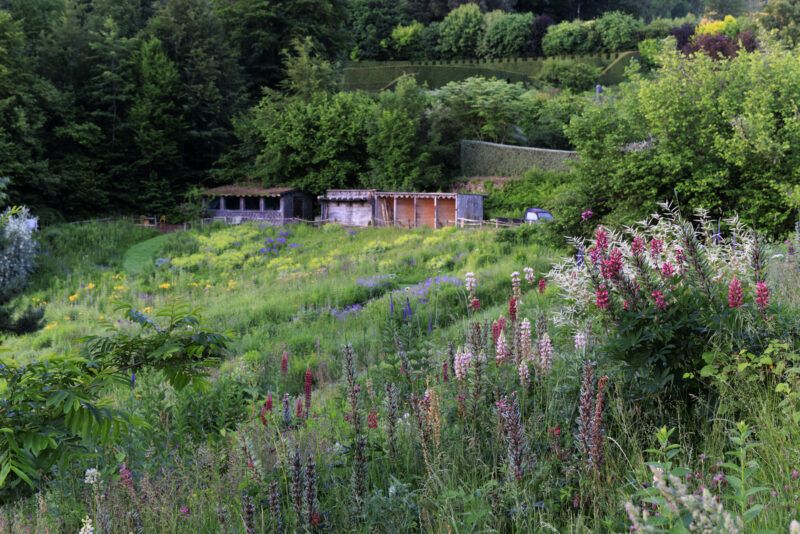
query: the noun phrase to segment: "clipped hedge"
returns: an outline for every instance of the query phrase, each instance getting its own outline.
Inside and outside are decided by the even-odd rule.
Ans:
[[[519,177],[531,169],[549,171],[568,172],[573,168],[567,163],[577,157],[577,152],[516,146],[469,140],[462,140],[461,145],[461,173],[466,176],[496,176]]]
[[[538,76],[548,58],[517,58],[498,60],[437,60],[413,62],[409,61],[374,61],[349,63],[343,70],[343,89],[347,91],[361,90],[369,92],[375,92],[391,87],[396,80],[405,74],[413,74],[419,84],[426,83],[432,90],[452,81],[460,81],[473,76],[494,77],[512,82],[529,82]],[[558,56],[560,60],[586,64],[604,69],[615,63],[628,64],[630,53],[624,53],[619,56],[615,54],[606,54],[583,56]],[[619,83],[620,79],[607,78],[600,83]]]

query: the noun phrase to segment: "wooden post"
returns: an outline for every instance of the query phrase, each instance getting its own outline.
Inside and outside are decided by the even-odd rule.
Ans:
[[[397,197],[394,197],[393,202],[393,213],[392,226],[396,226],[397,216]]]
[[[438,197],[434,197],[434,226],[433,224],[434,229],[438,229]]]
[[[259,197],[259,211],[262,212],[265,210],[265,199],[262,195],[262,197]]]
[[[415,195],[414,200],[414,228],[418,227],[417,226],[418,213],[418,207],[417,198]]]

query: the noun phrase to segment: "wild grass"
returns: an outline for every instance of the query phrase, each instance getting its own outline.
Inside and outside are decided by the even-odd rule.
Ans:
[[[484,333],[499,316],[509,317],[510,273],[531,266],[538,282],[564,252],[504,238],[491,231],[312,228],[242,228],[216,227],[165,236],[159,249],[139,255],[139,274],[127,272],[115,256],[111,270],[76,246],[58,262],[72,272],[61,282],[39,278],[23,298],[47,301],[47,328],[35,334],[3,340],[12,357],[26,361],[81,348],[80,338],[99,332],[97,320],[115,316],[115,307],[126,302],[149,314],[177,297],[205,307],[205,320],[216,329],[235,332],[228,358],[216,372],[210,390],[174,392],[156,373],[137,377],[135,387],[111,391],[115,404],[148,421],[150,428],[134,428],[112,448],[88,447],[83,461],[58,466],[38,496],[0,508],[0,532],[78,532],[82,518],[90,516],[96,532],[251,532],[242,493],[254,498],[254,532],[275,532],[269,505],[269,483],[277,482],[283,531],[412,532],[629,532],[630,522],[624,508],[654,479],[646,463],[659,461],[664,447],[655,436],[663,426],[676,429],[668,440],[680,447],[671,461],[693,475],[683,480],[694,489],[713,480],[738,446],[730,440],[736,423],[743,420],[753,427],[753,476],[747,484],[769,488],[754,497],[764,508],[746,531],[787,532],[789,520],[796,516],[800,457],[799,407],[787,407],[772,378],[743,374],[700,392],[664,391],[649,398],[634,395],[620,363],[601,361],[597,373],[611,376],[605,399],[603,465],[597,473],[588,471],[575,443],[584,355],[573,346],[572,333],[548,326],[556,349],[552,372],[535,375],[531,388],[521,388],[516,367],[492,363],[493,343],[479,383],[472,367],[464,381],[455,380],[451,357],[479,325]],[[514,390],[519,400],[521,432],[537,460],[517,483],[508,468],[508,445],[494,403]],[[321,521],[311,526],[293,512],[291,456],[297,450],[304,464],[312,457],[316,468],[315,505]],[[350,343],[355,353],[361,433],[366,436],[364,495],[353,498],[357,442],[340,345]],[[798,308],[796,257],[773,262],[769,280],[776,300],[787,309]],[[561,308],[558,291],[548,283],[543,292],[522,282],[519,318],[550,317]],[[307,368],[313,377],[310,418],[296,416]],[[469,311],[464,274],[477,274],[479,311]],[[399,404],[394,415],[386,401],[386,385],[397,387]],[[85,469],[100,469],[102,488],[83,482]],[[283,395],[290,395],[290,423],[282,421]],[[714,489],[729,509],[730,487]],[[261,251],[281,239],[278,253]],[[134,244],[144,235],[114,240]],[[394,428],[394,447],[389,446],[389,427]],[[121,475],[125,468],[131,471],[131,483]],[[284,352],[288,371],[280,371]],[[271,394],[272,410],[263,409]]]

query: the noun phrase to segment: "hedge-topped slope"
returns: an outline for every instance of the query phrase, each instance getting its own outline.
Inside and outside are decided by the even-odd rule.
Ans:
[[[495,77],[513,82],[529,82],[538,75],[547,59],[559,59],[589,64],[604,69],[599,81],[604,85],[612,85],[618,83],[623,79],[624,67],[638,54],[634,52],[624,52],[620,54],[606,54],[586,56],[560,56],[553,58],[522,58],[495,60],[451,60],[411,62],[412,61],[386,61],[350,62],[345,66],[343,76],[343,88],[350,91],[359,90],[374,92],[389,88],[404,74],[414,75],[418,83],[427,83],[429,88],[434,89],[453,81],[458,81],[474,76]]]
[[[520,177],[527,171],[531,169],[550,171],[568,172],[572,168],[568,162],[578,157],[576,152],[569,151],[524,147],[469,140],[462,140],[461,145],[461,173],[466,176],[493,176]]]

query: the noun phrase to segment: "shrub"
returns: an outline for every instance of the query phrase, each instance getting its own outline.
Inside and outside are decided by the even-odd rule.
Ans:
[[[563,150],[570,150],[574,149],[564,131],[572,116],[578,115],[589,101],[585,96],[572,94],[568,92],[556,92],[556,93],[529,91],[523,95],[524,110],[517,123],[524,133],[526,145],[535,147]]]
[[[521,83],[512,84],[494,78],[488,79],[477,76],[468,78],[460,82],[451,82],[440,89],[437,98],[446,114],[459,125],[465,134],[483,140],[502,143],[508,136],[519,114],[521,106],[520,97],[524,90]]]
[[[657,66],[657,56],[661,50],[661,46],[659,41],[655,39],[646,39],[638,43],[637,47],[639,52],[639,62],[645,70],[651,70]]]
[[[676,49],[681,50],[688,44],[695,33],[695,25],[688,23],[686,23],[678,27],[675,27],[670,30],[669,35],[676,37]]]
[[[426,59],[426,49],[423,37],[424,27],[421,23],[415,21],[408,25],[404,25],[400,24],[393,29],[391,35],[392,48],[395,50],[395,59]]]
[[[482,55],[492,58],[503,57],[514,57],[521,56],[530,50],[534,22],[533,13],[503,14],[488,27],[481,45]]]
[[[539,74],[538,79],[559,87],[579,92],[587,90],[594,87],[598,80],[601,70],[600,68],[586,63],[568,60],[559,60],[554,58],[550,58],[545,61]]]
[[[584,55],[596,50],[599,44],[598,35],[592,26],[592,22],[574,21],[564,21],[560,23],[550,26],[542,41],[542,49],[545,56],[564,55]]]
[[[486,219],[501,217],[522,218],[526,209],[531,207],[544,208],[548,207],[555,191],[575,177],[570,173],[532,169],[524,173],[521,179],[507,181],[502,188],[494,188],[484,200],[484,213]]]
[[[393,28],[405,21],[404,3],[393,0],[353,0],[347,3],[348,27],[353,44],[350,54],[351,60],[372,59],[385,59],[388,54],[385,47],[380,43],[391,35]]]
[[[21,292],[28,282],[29,277],[33,272],[36,266],[35,261],[37,246],[33,238],[33,230],[28,224],[29,213],[27,209],[13,211],[9,209],[4,212],[0,218],[0,332],[9,332],[20,334],[35,331],[41,326],[41,319],[44,313],[44,309],[28,308],[15,319],[12,318],[13,312],[4,306]]]
[[[759,346],[767,339],[788,334],[792,329],[779,317],[782,312],[759,297],[770,292],[766,281],[767,258],[762,237],[742,224],[736,216],[714,224],[703,210],[696,213],[696,224],[684,220],[676,209],[664,204],[664,211],[623,231],[626,236],[599,227],[591,241],[573,240],[578,255],[552,269],[550,277],[559,284],[567,304],[557,321],[563,325],[580,330],[585,324],[602,325],[610,334],[604,350],[607,356],[625,362],[632,377],[638,378],[642,393],[653,393],[669,382],[681,383],[685,374],[703,367],[703,354],[715,345],[726,351]]]
[[[479,7],[474,4],[465,4],[451,11],[439,26],[440,41],[438,49],[443,56],[452,58],[459,57],[475,57],[485,30],[485,21]]]
[[[679,197],[682,205],[701,205],[716,212],[736,210],[749,223],[775,235],[788,231],[794,221],[781,185],[795,183],[796,154],[777,148],[791,146],[800,141],[794,128],[795,112],[791,105],[771,105],[769,113],[755,112],[773,101],[773,94],[781,94],[780,102],[789,102],[799,93],[796,85],[784,83],[800,75],[797,61],[786,51],[775,48],[760,54],[740,54],[726,62],[713,61],[703,53],[688,58],[680,54],[664,54],[659,57],[665,62],[655,79],[643,79],[622,87],[622,97],[585,106],[582,114],[571,119],[566,133],[581,156],[577,163],[595,212],[625,223],[640,219],[655,209],[655,203],[646,199]],[[751,87],[750,91],[742,93],[742,86]],[[682,98],[674,99],[677,90]]]
[[[635,18],[630,15],[616,11],[612,12],[607,12],[600,18],[596,22],[596,28],[599,33],[602,44],[604,50],[611,52],[619,52],[625,50],[632,50],[639,39],[639,34],[641,30],[641,23]]]
[[[717,33],[719,34],[702,34],[696,35],[692,41],[683,48],[683,52],[687,55],[697,53],[702,51],[709,56],[712,60],[731,59],[737,55],[739,48],[738,44],[725,34]]]
[[[708,35],[722,34],[726,35],[733,40],[741,30],[741,26],[737,19],[730,15],[728,15],[722,20],[716,20],[706,21],[700,24],[696,29],[696,34],[699,35],[710,34]]]

